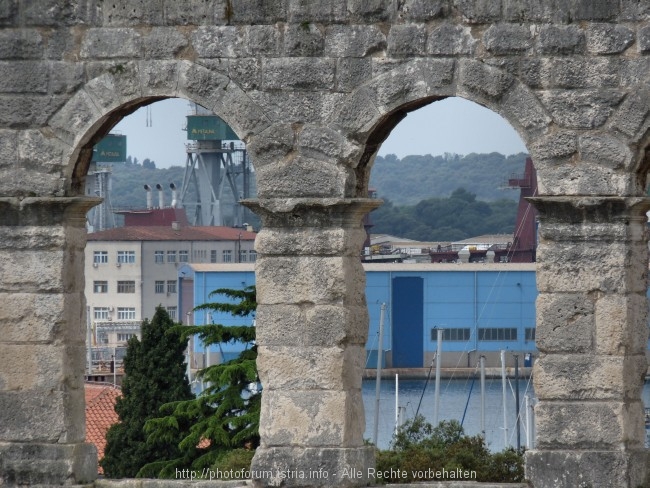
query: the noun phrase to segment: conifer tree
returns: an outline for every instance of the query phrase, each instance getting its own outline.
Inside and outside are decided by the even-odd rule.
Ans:
[[[146,421],[158,415],[160,406],[171,401],[187,400],[193,398],[187,378],[184,357],[185,346],[181,341],[179,332],[173,330],[174,324],[167,313],[162,307],[158,307],[151,321],[144,320],[141,327],[141,341],[136,337],[131,338],[128,343],[124,364],[125,373],[122,385],[122,395],[117,401],[115,408],[120,420],[108,430],[106,438],[107,442],[104,458],[100,462],[106,476],[112,478],[135,477],[142,467],[148,463],[164,461],[177,458],[180,438],[171,443],[147,442],[143,427]]]
[[[191,335],[197,335],[205,345],[233,342],[242,344],[244,349],[237,358],[202,369],[197,377],[209,386],[193,400],[168,403],[160,409],[162,417],[148,421],[145,430],[149,435],[148,440],[153,443],[174,442],[178,435],[184,436],[179,445],[182,456],[170,462],[153,463],[144,467],[140,474],[153,477],[173,477],[176,469],[201,469],[209,467],[231,450],[239,448],[255,448],[260,444],[258,431],[261,399],[257,386],[258,379],[256,366],[257,348],[254,342],[256,328],[249,326],[226,326],[217,324],[190,327],[178,327],[185,339]],[[229,303],[207,303],[194,309],[224,312],[240,317],[250,317],[256,309],[255,287],[251,286],[242,290],[226,289],[215,290],[210,296],[223,295],[230,299]]]

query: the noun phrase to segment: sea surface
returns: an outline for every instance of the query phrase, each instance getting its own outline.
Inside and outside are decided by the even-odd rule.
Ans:
[[[515,404],[515,382],[511,379],[506,382],[506,414],[508,430],[506,437],[504,426],[502,399],[502,379],[486,379],[485,410],[485,435],[488,446],[493,451],[501,451],[506,445],[515,447],[517,443]],[[477,377],[472,387],[472,379],[441,379],[439,420],[462,420],[466,408],[463,426],[466,434],[473,435],[480,434],[480,381]],[[414,418],[417,409],[432,424],[434,416],[434,384],[433,379],[425,386],[425,380],[403,380],[399,379],[399,404],[403,409],[405,420]],[[379,408],[378,437],[377,444],[380,449],[389,449],[396,423],[395,412],[395,379],[381,381]],[[374,379],[363,381],[362,392],[366,418],[365,438],[372,441],[374,429],[375,399],[376,383]],[[520,397],[520,443],[523,448],[526,444],[525,395],[534,400],[532,381],[521,379],[519,383]],[[650,383],[646,383],[643,392],[643,399],[646,406],[650,406]]]

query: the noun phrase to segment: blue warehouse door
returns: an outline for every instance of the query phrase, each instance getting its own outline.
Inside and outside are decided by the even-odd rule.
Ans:
[[[423,278],[415,277],[395,277],[392,284],[392,364],[394,368],[415,367],[423,367]]]

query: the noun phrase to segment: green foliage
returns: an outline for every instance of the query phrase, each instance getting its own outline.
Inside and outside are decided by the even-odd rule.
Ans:
[[[132,477],[136,476],[143,466],[148,463],[167,461],[179,457],[178,444],[181,439],[170,432],[167,438],[151,442],[145,438],[144,427],[146,421],[156,416],[161,405],[171,402],[187,400],[193,397],[185,374],[184,351],[185,347],[180,338],[180,334],[174,331],[174,324],[165,310],[158,306],[151,321],[145,320],[141,327],[142,341],[135,337],[129,340],[124,361],[125,374],[122,385],[122,395],[117,401],[115,408],[120,420],[107,431],[107,443],[104,457],[100,462],[107,477],[115,478]]]
[[[430,478],[425,477],[427,473],[432,473],[444,471],[450,472],[459,469],[463,471],[476,471],[476,477],[471,481],[492,482],[521,482],[524,478],[522,454],[511,449],[492,454],[485,444],[483,437],[465,435],[460,423],[454,420],[442,422],[435,428],[424,420],[423,416],[418,416],[403,425],[395,435],[390,450],[378,451],[376,459],[378,471],[390,473],[406,473],[406,477],[399,475],[386,478],[386,482],[406,483],[431,479],[440,479],[431,474]]]
[[[184,341],[191,335],[197,335],[207,345],[232,342],[238,342],[246,345],[246,349],[235,359],[203,369],[198,373],[198,377],[209,385],[199,396],[190,400],[169,403],[161,407],[160,412],[162,416],[148,421],[145,427],[149,443],[170,442],[179,435],[183,437],[177,444],[181,455],[169,462],[152,464],[145,467],[142,472],[149,476],[167,478],[174,477],[176,468],[201,470],[223,461],[225,455],[238,448],[255,448],[259,443],[259,418],[261,403],[261,395],[256,386],[258,381],[256,364],[257,348],[254,344],[255,328],[247,326],[225,326],[218,324],[195,327],[179,327],[175,329]],[[220,289],[212,292],[210,296],[223,295],[236,302],[219,302],[204,304],[196,309],[226,312],[242,317],[250,316],[256,310],[255,287],[251,286],[242,290]]]
[[[221,471],[219,472],[240,471],[249,471],[255,451],[251,449],[235,449],[227,452],[218,459],[212,467],[212,471],[216,472]]]
[[[491,202],[478,201],[475,194],[469,192],[463,188],[458,188],[447,198],[433,198],[421,201],[413,206],[396,206],[389,200],[381,207],[372,213],[373,228],[372,232],[376,234],[386,233],[423,241],[455,241],[483,234],[513,233],[516,217],[517,203],[510,200],[499,200]]]
[[[477,195],[478,200],[489,201],[501,199],[518,199],[518,192],[500,190],[505,180],[513,173],[522,173],[527,155],[523,153],[507,156],[495,152],[487,154],[472,153],[464,156],[449,153],[437,156],[427,155],[410,155],[399,159],[393,154],[376,157],[371,173],[370,186],[377,189],[380,198],[392,200],[396,205],[414,205],[421,200],[437,197],[442,198],[450,196],[455,188],[467,188]]]

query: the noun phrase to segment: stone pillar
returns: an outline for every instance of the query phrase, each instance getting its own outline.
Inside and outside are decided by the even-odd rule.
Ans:
[[[640,397],[646,372],[647,324],[647,290],[648,256],[645,212],[650,206],[650,200],[641,198],[594,197],[543,197],[531,199],[540,213],[537,279],[538,288],[536,340],[540,355],[534,366],[534,384],[539,403],[536,408],[537,439],[536,449],[526,453],[526,475],[535,488],[606,487],[635,488],[644,485],[647,476],[643,403]]]
[[[368,485],[368,467],[374,466],[373,449],[364,445],[363,435],[365,426],[361,389],[368,325],[368,316],[365,298],[365,278],[359,255],[365,237],[362,216],[381,203],[376,199],[312,199],[302,198],[252,201],[247,204],[263,218],[263,228],[256,240],[257,259],[256,274],[258,308],[256,315],[259,375],[263,387],[260,426],[261,443],[253,460],[252,468],[256,486],[344,486]]]
[[[86,237],[85,214],[90,207],[99,203],[99,199],[81,198],[0,198],[0,485],[67,485],[90,482],[97,477],[97,455],[94,446],[85,443],[84,386],[85,345],[84,250]]]

